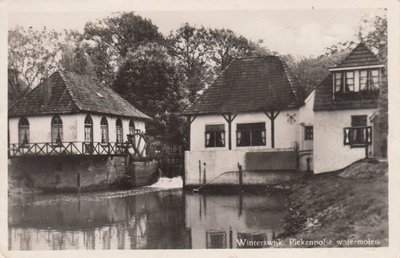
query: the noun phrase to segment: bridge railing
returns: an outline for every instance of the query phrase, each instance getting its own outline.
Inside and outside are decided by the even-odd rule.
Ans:
[[[122,156],[126,155],[127,150],[131,147],[129,143],[105,142],[107,143],[99,142],[68,142],[52,143],[46,142],[44,143],[14,144],[9,144],[8,149],[8,154],[9,158],[17,157],[36,156],[74,156],[78,155],[85,156],[97,155],[112,156]]]

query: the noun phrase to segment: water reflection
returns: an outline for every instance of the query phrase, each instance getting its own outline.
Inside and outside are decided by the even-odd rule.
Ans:
[[[13,199],[9,201],[9,249],[14,250],[53,250],[76,249],[147,249],[212,248],[235,248],[239,247],[237,239],[258,240],[272,240],[280,231],[282,226],[283,206],[283,196],[276,195],[270,196],[249,194],[235,195],[185,194],[180,190],[169,190],[130,196],[95,198],[75,195],[68,198],[41,195],[33,196],[29,199]]]
[[[186,195],[185,201],[186,211],[185,222],[186,220],[186,227],[191,229],[192,248],[242,248],[249,247],[246,243],[254,241],[261,241],[274,240],[277,235],[281,232],[283,214],[284,210],[283,203],[284,199],[282,195],[266,196],[262,195],[242,194],[244,195],[229,196],[225,195],[221,196],[213,195]],[[246,240],[245,244],[240,245],[239,242]],[[261,245],[257,247],[267,247],[267,245]]]

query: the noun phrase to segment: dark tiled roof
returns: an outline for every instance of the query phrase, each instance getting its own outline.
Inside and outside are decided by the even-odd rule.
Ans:
[[[332,92],[333,78],[332,74],[329,74],[322,82],[316,90],[315,96],[314,107],[314,111],[342,110],[349,109],[377,108],[377,98],[372,97],[364,98],[361,97],[356,99],[337,99],[333,100],[332,96]]]
[[[207,114],[248,112],[275,109],[280,109],[295,108],[303,104],[303,99],[298,88],[294,84],[290,76],[285,63],[278,56],[267,56],[265,57],[244,58],[233,61],[221,74],[216,80],[189,108],[184,111],[184,115],[197,114]]]
[[[333,68],[344,68],[361,66],[380,65],[383,63],[379,60],[379,58],[362,42],[357,45],[339,65]]]
[[[314,111],[333,110],[358,109],[369,108],[377,108],[377,98],[372,96],[366,96],[359,94],[353,99],[335,98],[337,99],[333,100],[333,91],[332,93],[333,77],[330,73],[321,83],[316,90],[315,100],[314,105]],[[333,68],[344,68],[364,66],[377,65],[381,65],[382,63],[378,58],[365,44],[361,42],[354,48],[342,62],[341,64]]]
[[[103,85],[95,78],[83,75],[79,75],[71,72],[55,72],[48,78],[28,94],[24,96],[9,108],[9,116],[37,115],[54,114],[77,113],[82,111],[105,114],[148,119],[149,117],[131,105],[128,101],[124,99],[108,87]],[[51,94],[46,102],[45,94],[46,86],[51,87]]]

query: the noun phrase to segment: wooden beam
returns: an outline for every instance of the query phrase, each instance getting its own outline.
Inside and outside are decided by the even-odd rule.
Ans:
[[[278,116],[280,114],[280,110],[276,111],[272,110],[268,112],[268,111],[263,110],[263,111],[270,120],[271,124],[271,148],[275,148],[275,141],[274,143],[275,135],[275,130],[274,121]]]
[[[232,148],[232,142],[231,137],[232,139],[232,135],[231,131],[232,131],[231,127],[232,121],[236,118],[237,114],[233,114],[233,115],[230,113],[227,114],[227,117],[226,115],[222,113],[223,118],[227,121],[228,125],[228,149],[231,150]]]

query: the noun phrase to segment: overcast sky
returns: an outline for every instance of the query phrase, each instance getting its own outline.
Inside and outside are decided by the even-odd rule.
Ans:
[[[322,53],[323,49],[341,41],[354,39],[355,27],[359,24],[362,17],[371,17],[378,11],[375,9],[311,9],[281,10],[216,10],[206,11],[202,10],[196,11],[145,11],[125,10],[133,11],[142,16],[151,20],[165,36],[185,22],[188,22],[193,25],[217,28],[228,28],[254,41],[260,39],[264,41],[263,45],[282,54],[291,54],[296,57],[303,56],[318,55]],[[74,29],[82,32],[86,22],[107,17],[112,12],[27,12],[19,13],[13,12],[8,14],[9,28],[19,25],[26,27],[32,26],[39,29],[44,26],[61,31],[65,29]]]

